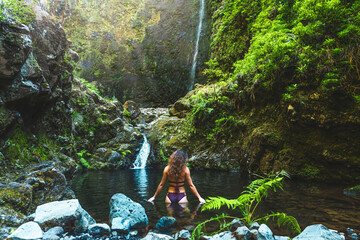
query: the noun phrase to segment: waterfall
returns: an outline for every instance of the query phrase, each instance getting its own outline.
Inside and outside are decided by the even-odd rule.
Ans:
[[[135,161],[134,161],[132,169],[142,169],[146,167],[147,160],[150,153],[150,145],[145,135],[143,135],[144,137],[144,141],[139,153],[137,156]]]
[[[195,50],[193,58],[193,62],[191,71],[190,76],[191,83],[190,86],[190,92],[193,88],[195,79],[195,74],[197,62],[197,58],[199,49],[199,42],[202,29],[202,25],[204,16],[204,7],[205,3],[204,0],[200,0],[199,20],[199,22],[197,32],[196,41]]]

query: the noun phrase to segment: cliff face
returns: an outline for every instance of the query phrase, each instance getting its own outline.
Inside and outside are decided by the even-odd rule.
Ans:
[[[120,0],[92,1],[82,0],[80,1],[48,1],[48,8],[50,12],[62,19],[65,30],[74,47],[81,57],[80,68],[80,76],[91,81],[97,81],[101,83],[106,94],[112,96],[116,95],[121,100],[131,99],[145,106],[164,105],[175,102],[178,98],[185,95],[190,85],[190,74],[195,48],[196,33],[198,24],[198,18],[199,2],[188,0],[138,0],[134,1]],[[208,56],[207,51],[209,42],[204,41],[209,30],[204,22],[196,75],[201,78],[201,71]]]
[[[213,21],[211,43],[211,59],[205,73],[209,81],[209,85],[201,86],[176,103],[170,112],[182,120],[178,121],[161,122],[155,129],[153,137],[159,136],[160,140],[155,142],[163,152],[170,152],[175,147],[185,148],[194,155],[190,162],[196,167],[231,169],[264,173],[285,169],[296,176],[307,179],[330,180],[359,180],[360,154],[356,143],[360,142],[359,65],[359,41],[360,35],[359,14],[360,6],[357,2],[297,1],[278,2],[270,0],[262,2],[242,0],[236,1],[209,1]]]

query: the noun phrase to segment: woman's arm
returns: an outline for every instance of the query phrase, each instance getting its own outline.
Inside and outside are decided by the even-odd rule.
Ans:
[[[191,191],[198,199],[200,203],[205,203],[206,201],[201,197],[192,181],[189,168],[187,167],[186,166],[185,173],[185,178],[189,186]]]
[[[153,202],[158,195],[159,195],[163,188],[165,184],[167,179],[168,167],[168,166],[164,168],[163,175],[162,179],[154,195],[154,196],[149,199],[148,198],[148,202]]]

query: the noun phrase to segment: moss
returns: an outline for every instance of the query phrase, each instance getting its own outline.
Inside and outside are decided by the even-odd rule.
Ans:
[[[305,164],[303,168],[298,172],[298,175],[307,179],[320,179],[320,172],[319,168],[316,167],[308,164]]]

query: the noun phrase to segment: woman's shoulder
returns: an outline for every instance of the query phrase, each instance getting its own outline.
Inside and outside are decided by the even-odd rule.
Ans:
[[[169,170],[169,166],[167,166],[164,168],[164,172],[168,172]]]

